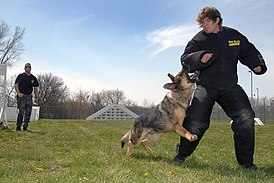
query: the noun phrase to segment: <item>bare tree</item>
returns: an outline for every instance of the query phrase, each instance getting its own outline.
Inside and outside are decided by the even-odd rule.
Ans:
[[[64,83],[62,78],[55,76],[51,73],[46,73],[44,74],[40,74],[37,76],[39,83],[39,103],[41,107],[41,116],[44,117],[43,115],[50,114],[54,113],[52,112],[58,113],[59,111],[49,107],[56,106],[54,107],[63,106],[63,104],[67,99],[69,95],[69,91],[67,87]]]
[[[16,102],[16,96],[17,96],[14,86],[15,81],[16,77],[16,75],[13,75],[9,77],[6,82],[6,97],[7,105],[8,107],[12,107],[15,106]]]
[[[125,102],[126,98],[123,91],[117,89],[115,90],[104,90],[100,92],[97,92],[93,91],[89,97],[90,112],[93,113],[111,104],[122,104]]]
[[[101,101],[104,107],[105,106],[112,104],[121,104],[126,98],[123,91],[122,91],[118,89],[114,90],[103,90],[100,95],[101,97]]]
[[[105,106],[102,101],[101,97],[101,93],[102,92],[98,93],[94,91],[93,91],[90,96],[89,99],[90,107],[91,111],[89,112],[93,113],[103,108],[104,106],[105,108]]]
[[[125,106],[137,106],[137,103],[129,99],[127,99],[121,102],[121,104]]]
[[[148,99],[144,99],[142,103],[142,106],[145,108],[151,108],[155,107],[155,106],[154,102],[150,103]]]
[[[22,42],[25,33],[25,29],[18,26],[16,26],[13,36],[8,25],[5,21],[1,21],[0,24],[0,62],[1,64],[5,64],[5,63],[11,66],[18,60],[20,59],[20,56],[24,50],[24,46]]]
[[[90,115],[91,112],[89,106],[89,101],[90,93],[81,89],[78,89],[80,90],[76,93],[74,95],[72,100],[74,105],[72,105],[72,106],[74,110],[73,110],[75,114],[74,116],[78,119],[86,118],[86,117]]]

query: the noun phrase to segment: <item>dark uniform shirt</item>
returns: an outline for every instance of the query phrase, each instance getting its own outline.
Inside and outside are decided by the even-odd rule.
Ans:
[[[19,89],[20,93],[22,93],[26,95],[31,95],[33,91],[33,87],[37,87],[39,86],[37,78],[33,75],[32,74],[29,76],[24,73],[22,73],[18,75],[15,81],[15,84],[18,84]]]
[[[255,74],[262,74],[266,72],[267,68],[264,60],[262,56],[252,43],[250,43],[246,37],[236,30],[231,28],[226,27],[222,27],[222,31],[216,33],[206,34],[203,30],[198,33],[189,41],[181,58],[182,65],[186,66],[189,72],[200,71],[199,79],[197,83],[199,85],[208,86],[217,89],[221,90],[231,88],[238,83],[237,69],[237,65],[238,61],[239,61],[253,71],[254,67],[261,66],[262,68],[261,72]],[[202,56],[206,53],[213,53],[213,57],[206,63],[202,63],[201,60]]]

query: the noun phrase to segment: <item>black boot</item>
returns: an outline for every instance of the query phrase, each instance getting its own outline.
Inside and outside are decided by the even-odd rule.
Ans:
[[[257,166],[255,164],[251,163],[252,164],[239,164],[241,167],[252,170],[257,170]]]
[[[185,160],[185,157],[182,157],[178,155],[176,156],[172,159],[173,164],[174,163],[182,164]]]
[[[16,131],[21,131],[21,126],[17,126],[16,129]]]

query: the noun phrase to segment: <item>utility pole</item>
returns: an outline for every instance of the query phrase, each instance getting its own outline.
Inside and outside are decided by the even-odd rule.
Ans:
[[[258,103],[259,101],[259,88],[256,88],[257,98]]]
[[[250,87],[251,97],[250,95],[251,99],[251,104],[253,107],[253,75],[252,71],[247,71],[250,72],[250,79],[251,89]]]

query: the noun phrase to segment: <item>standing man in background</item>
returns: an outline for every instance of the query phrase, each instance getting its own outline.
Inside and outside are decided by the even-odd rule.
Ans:
[[[250,169],[257,169],[257,167],[253,162],[254,149],[255,143],[254,120],[255,115],[248,98],[245,92],[238,83],[237,68],[238,61],[245,65],[254,73],[258,75],[264,74],[267,69],[265,62],[262,56],[252,43],[250,43],[246,37],[238,31],[228,27],[222,26],[222,18],[220,12],[214,7],[205,7],[199,13],[196,20],[203,30],[198,33],[189,41],[181,58],[181,63],[189,72],[200,71],[199,77],[191,105],[186,112],[186,117],[182,125],[193,134],[198,135],[198,141],[190,142],[181,137],[177,156],[172,161],[179,163],[184,162],[186,157],[190,156],[195,150],[204,134],[210,125],[210,118],[215,101],[222,107],[225,112],[233,121],[231,127],[234,134],[234,145],[237,161],[240,166]]]
[[[25,72],[18,75],[15,81],[15,88],[17,95],[17,106],[18,110],[17,123],[16,131],[21,131],[21,127],[24,120],[23,130],[26,131],[28,130],[28,126],[30,119],[32,110],[33,102],[33,96],[32,94],[34,90],[34,94],[35,100],[34,99],[35,104],[38,104],[39,84],[37,78],[33,75],[31,73],[31,65],[30,63],[26,63],[24,68]]]

